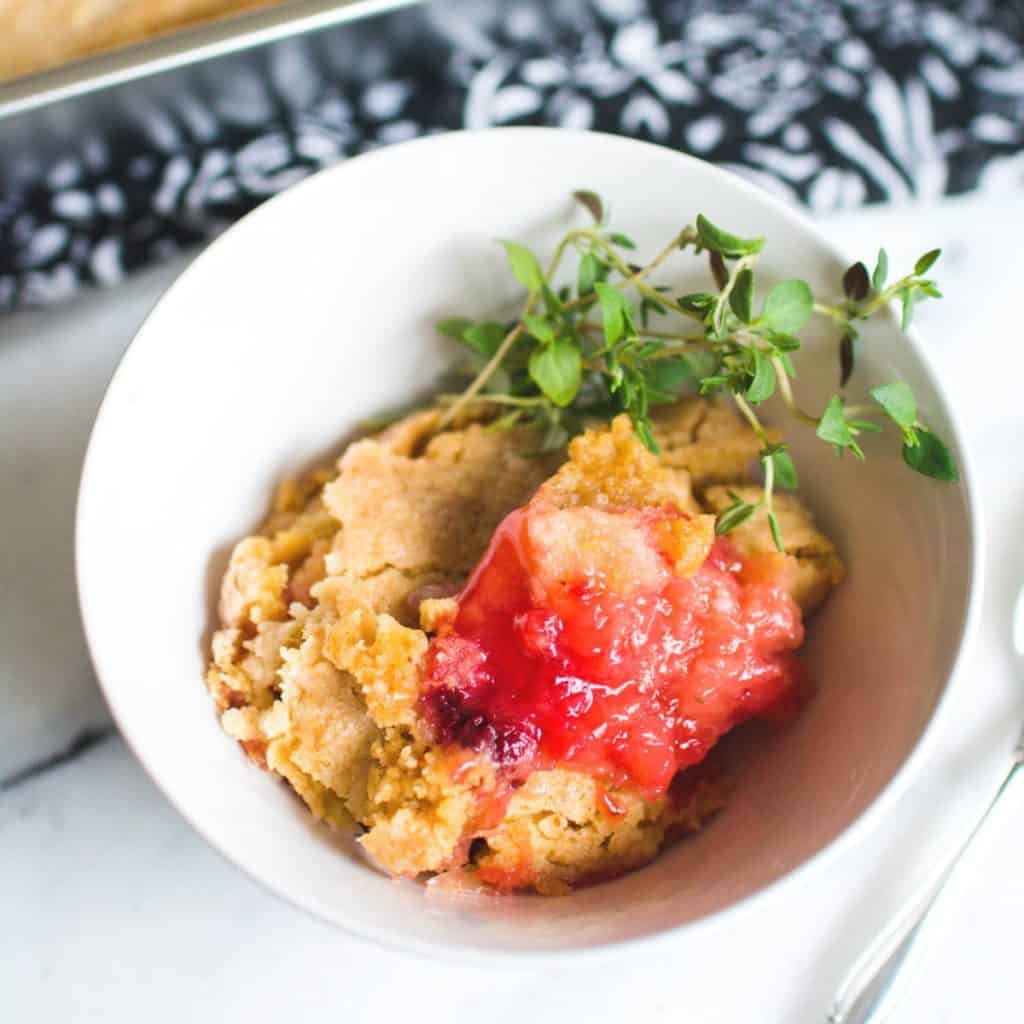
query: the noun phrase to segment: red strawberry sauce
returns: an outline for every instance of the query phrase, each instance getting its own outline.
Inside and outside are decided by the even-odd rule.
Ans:
[[[543,546],[551,533],[530,519],[552,514],[533,503],[510,514],[497,529],[489,549],[459,597],[456,617],[432,641],[427,662],[429,681],[422,703],[439,741],[487,752],[495,762],[517,773],[562,766],[593,773],[610,786],[626,786],[652,799],[665,794],[677,772],[701,762],[716,741],[735,725],[752,718],[787,719],[806,690],[802,668],[793,652],[803,640],[802,614],[783,587],[781,559],[744,560],[728,540],[718,537],[697,573],[681,579],[658,547],[656,521],[684,514],[673,509],[591,513],[620,521],[646,566],[636,580],[612,590],[599,553],[580,554],[578,566],[561,550],[555,576]],[[620,548],[608,557],[619,559],[617,580],[623,580]]]

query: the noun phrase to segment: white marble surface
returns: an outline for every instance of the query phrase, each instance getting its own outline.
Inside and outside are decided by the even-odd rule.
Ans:
[[[981,635],[937,753],[886,826],[806,882],[798,899],[769,897],[698,959],[679,963],[668,946],[651,959],[624,958],[601,966],[546,971],[488,970],[421,961],[361,944],[279,902],[220,860],[164,801],[114,732],[90,669],[78,624],[71,565],[73,506],[81,457],[105,382],[138,323],[182,261],[54,312],[22,315],[0,322],[0,594],[0,672],[5,700],[0,729],[0,880],[0,1020],[13,1022],[234,1020],[469,1021],[641,1020],[725,1024],[823,1021],[832,990],[853,955],[970,820],[999,775],[1024,706],[1024,675],[1010,658],[1008,612],[1024,567],[1019,525],[1024,495],[1024,405],[1019,396],[1019,269],[1005,230],[1024,225],[1024,198],[949,200],[941,206],[874,210],[827,221],[828,232],[853,255],[869,257],[883,239],[898,266],[934,245],[943,245],[945,302],[919,311],[941,375],[964,414],[986,509],[990,561]],[[1014,996],[1024,892],[1018,852],[1024,843],[1023,786],[1003,806],[931,929],[921,972],[895,1019],[915,1023],[1019,1020],[1021,1002]]]

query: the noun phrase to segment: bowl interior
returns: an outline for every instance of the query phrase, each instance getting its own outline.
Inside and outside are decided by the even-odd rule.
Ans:
[[[423,950],[532,951],[574,950],[646,936],[720,911],[797,868],[836,839],[876,798],[908,757],[943,693],[961,642],[971,590],[972,526],[965,488],[935,484],[905,470],[892,436],[866,441],[867,462],[838,459],[805,428],[789,430],[804,495],[849,562],[849,579],[810,624],[806,657],[820,685],[820,694],[793,728],[736,746],[744,766],[731,805],[701,836],[676,846],[641,873],[556,900],[522,897],[469,905],[384,878],[365,862],[352,839],[318,828],[284,786],[254,768],[219,728],[201,680],[216,588],[231,544],[260,520],[276,479],[335,447],[360,420],[427,390],[451,353],[430,327],[442,315],[492,313],[515,298],[496,238],[524,239],[543,253],[578,213],[568,195],[577,187],[595,188],[612,202],[614,220],[649,252],[699,211],[738,233],[766,235],[762,278],[805,277],[817,291],[835,294],[843,266],[802,219],[736,178],[670,151],[605,136],[520,130],[441,137],[375,153],[321,174],[258,210],[211,246],[169,291],[141,330],[110,387],[87,457],[79,511],[79,581],[87,633],[103,686],[125,734],[161,787],[201,832],[230,858],[284,896],[360,934]],[[895,374],[912,383],[927,421],[950,437],[954,430],[915,347],[887,320],[866,329],[853,385],[857,392]],[[824,331],[798,357],[800,391],[807,406],[818,409],[836,386],[836,343]],[[688,255],[665,276],[683,289],[704,280],[704,263]]]

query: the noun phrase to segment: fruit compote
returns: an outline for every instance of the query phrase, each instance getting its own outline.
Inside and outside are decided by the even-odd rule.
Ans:
[[[800,664],[793,652],[803,640],[802,614],[785,589],[781,557],[746,561],[728,539],[714,537],[708,517],[691,517],[670,505],[649,508],[559,507],[540,496],[505,519],[457,602],[457,611],[431,642],[423,707],[439,741],[481,751],[515,774],[559,766],[590,772],[611,786],[626,786],[653,800],[666,794],[676,773],[700,762],[723,734],[745,719],[788,717],[806,689]]]

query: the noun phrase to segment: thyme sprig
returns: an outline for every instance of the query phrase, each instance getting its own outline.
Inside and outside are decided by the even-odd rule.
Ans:
[[[760,440],[764,495],[756,505],[738,498],[717,517],[717,532],[728,533],[764,507],[776,548],[784,547],[772,500],[775,488],[796,489],[797,473],[787,445],[769,437],[756,408],[777,393],[789,412],[838,453],[864,459],[859,435],[883,429],[871,416],[892,422],[900,432],[904,460],[913,470],[943,482],[958,480],[957,467],[945,443],[922,423],[911,387],[900,379],[869,390],[870,405],[849,405],[845,396],[860,340],[858,325],[898,301],[905,330],[918,302],[942,296],[934,281],[926,276],[939,257],[939,249],[924,253],[909,274],[890,282],[887,252],[881,249],[872,271],[858,261],[842,277],[842,299],[833,303],[819,301],[806,281],[796,278],[774,284],[758,303],[756,269],[765,239],[740,237],[720,228],[703,215],[677,232],[647,263],[634,263],[635,241],[609,226],[605,203],[592,191],[573,193],[593,222],[566,232],[545,267],[527,246],[503,240],[510,271],[527,293],[519,315],[512,321],[447,319],[437,329],[465,346],[468,384],[459,394],[443,396],[442,429],[477,403],[495,406],[494,430],[529,422],[540,428],[540,450],[559,449],[592,418],[628,413],[638,437],[653,453],[658,451],[650,415],[652,408],[676,400],[687,388],[703,395],[727,394]],[[797,373],[791,355],[801,348],[800,332],[816,314],[830,321],[836,332],[840,387],[818,414],[799,406],[791,384]],[[707,255],[711,280],[707,290],[680,294],[651,278],[682,249]],[[555,281],[568,257],[576,261],[572,284],[556,287]]]

